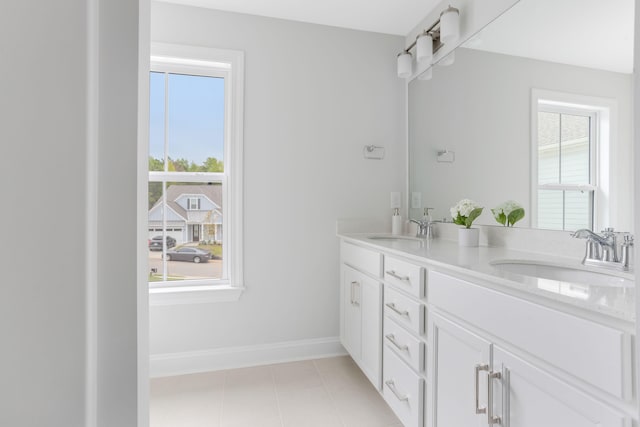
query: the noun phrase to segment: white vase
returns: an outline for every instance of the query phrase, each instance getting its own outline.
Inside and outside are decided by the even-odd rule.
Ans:
[[[458,240],[459,246],[468,247],[475,247],[479,246],[479,229],[475,228],[460,228],[458,231]]]

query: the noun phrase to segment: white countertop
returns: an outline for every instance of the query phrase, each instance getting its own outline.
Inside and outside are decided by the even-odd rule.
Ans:
[[[473,248],[459,247],[457,242],[439,239],[425,240],[421,239],[409,240],[372,240],[370,236],[383,236],[383,233],[339,233],[339,237],[362,246],[367,246],[386,253],[398,255],[432,267],[437,267],[491,282],[502,288],[513,291],[519,295],[530,295],[538,301],[543,300],[601,314],[629,322],[635,322],[635,287],[591,285],[544,279],[507,272],[491,265],[491,261],[506,260],[515,260],[538,261],[602,273],[602,269],[582,266],[581,259],[555,256],[498,247],[482,246]],[[634,281],[634,275],[630,273],[610,271],[605,272]]]

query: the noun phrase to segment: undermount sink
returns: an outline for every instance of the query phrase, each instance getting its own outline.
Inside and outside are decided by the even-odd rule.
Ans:
[[[390,241],[419,241],[421,240],[415,237],[405,236],[383,235],[375,235],[377,236],[372,236],[366,237],[371,240]]]
[[[616,287],[634,287],[634,281],[624,277],[604,271],[600,272],[538,261],[518,260],[497,260],[490,263],[493,266],[502,271],[532,277],[563,282],[578,283],[588,285]]]

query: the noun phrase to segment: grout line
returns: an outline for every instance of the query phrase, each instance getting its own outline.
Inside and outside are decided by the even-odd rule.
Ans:
[[[284,419],[281,408],[279,395],[278,392],[278,388],[276,383],[273,365],[269,365],[269,372],[270,372],[273,385],[274,392],[276,397],[276,404],[280,421],[281,426],[284,427]]]
[[[317,358],[316,360],[312,360],[314,367],[320,378],[323,385],[323,387],[329,398],[342,427],[347,427],[345,422],[337,405],[332,392],[330,390],[325,380],[316,363]]]

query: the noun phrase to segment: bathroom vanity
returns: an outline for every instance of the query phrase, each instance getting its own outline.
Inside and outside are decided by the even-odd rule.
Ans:
[[[512,250],[502,247],[463,248],[452,241],[360,234],[341,234],[341,339],[345,347],[406,427],[492,426],[535,427],[597,426],[606,427],[630,427],[636,424],[633,341],[635,316],[633,276],[627,273],[604,274],[612,281],[600,280],[597,270],[585,268],[576,259]],[[542,267],[537,274],[535,266],[587,272],[573,283],[562,276],[549,276]],[[525,265],[524,270],[509,268],[509,264]]]

